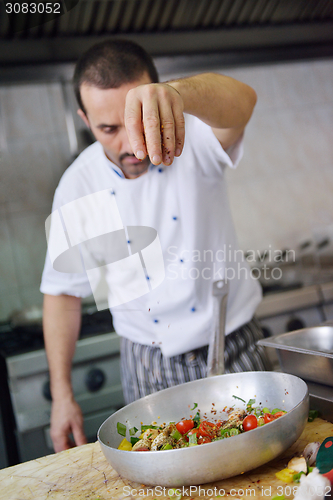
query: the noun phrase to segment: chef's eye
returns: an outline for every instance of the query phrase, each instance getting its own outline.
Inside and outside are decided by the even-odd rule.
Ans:
[[[105,127],[102,129],[104,133],[109,134],[113,134],[117,132],[118,128],[119,127]]]

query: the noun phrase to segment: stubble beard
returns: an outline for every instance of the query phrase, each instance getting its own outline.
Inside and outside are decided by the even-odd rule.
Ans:
[[[119,162],[118,166],[120,167],[126,178],[134,178],[138,177],[147,172],[150,164],[150,160],[148,156],[143,160],[141,161],[136,159],[134,155],[125,154],[119,157]],[[134,164],[126,163],[126,158],[132,158],[137,160]]]

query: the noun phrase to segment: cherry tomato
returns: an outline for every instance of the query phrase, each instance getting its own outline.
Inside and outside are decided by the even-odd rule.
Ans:
[[[210,437],[206,436],[201,436],[199,437],[198,438],[197,442],[200,446],[200,444],[208,443],[212,441]]]
[[[190,430],[187,434],[187,436],[189,436],[195,434],[198,436],[199,432],[199,428],[194,428]]]
[[[182,434],[185,434],[194,427],[194,423],[193,420],[180,420],[176,425],[177,430]]]
[[[189,436],[195,434],[196,434],[198,439],[199,434],[199,430],[198,428],[194,428],[192,429],[185,435],[184,436],[185,440],[188,441],[189,441]]]
[[[287,413],[283,411],[279,411],[281,412],[278,412],[273,415],[275,419],[282,416],[286,414]]]
[[[243,427],[244,431],[248,431],[254,429],[258,426],[258,422],[256,416],[254,415],[247,415],[243,421]]]
[[[201,422],[199,428],[199,432],[201,436],[210,437],[210,438],[214,435],[216,434],[217,428],[215,424],[211,422],[206,421],[202,421],[204,422]]]
[[[269,413],[265,413],[264,416],[264,420],[265,424],[266,424],[275,420],[275,419],[274,415],[273,415]]]

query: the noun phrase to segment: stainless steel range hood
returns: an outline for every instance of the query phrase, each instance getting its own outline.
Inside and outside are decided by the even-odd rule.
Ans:
[[[296,48],[305,56],[320,54],[333,55],[333,0],[59,0],[63,14],[5,14],[5,3],[0,3],[0,63],[7,65],[25,63],[40,63],[73,61],[86,49],[94,43],[108,37],[125,37],[138,41],[154,56],[211,52],[230,54],[237,52],[237,57],[248,58],[249,52],[261,51],[263,59],[268,49],[280,59],[282,50],[287,58],[290,48]]]

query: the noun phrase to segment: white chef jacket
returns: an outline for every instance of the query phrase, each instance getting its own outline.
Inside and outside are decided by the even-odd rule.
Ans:
[[[256,279],[251,276],[249,268],[238,245],[228,200],[225,170],[227,166],[235,168],[241,159],[243,148],[241,140],[226,153],[213,133],[210,127],[194,116],[185,114],[185,142],[182,155],[175,159],[171,166],[150,166],[148,172],[135,179],[126,179],[121,170],[107,158],[100,143],[96,142],[83,151],[64,174],[55,193],[53,211],[73,201],[93,193],[108,190],[115,200],[124,226],[147,226],[156,230],[163,254],[165,277],[158,286],[138,298],[110,308],[116,332],[134,342],[160,347],[165,356],[174,356],[206,345],[210,342],[213,326],[213,309],[212,282],[228,277],[229,289],[226,322],[226,335],[250,320],[262,298],[261,288]],[[55,271],[47,254],[40,289],[42,293],[53,295],[67,294],[79,297],[88,297],[92,292],[86,272],[66,273]]]

